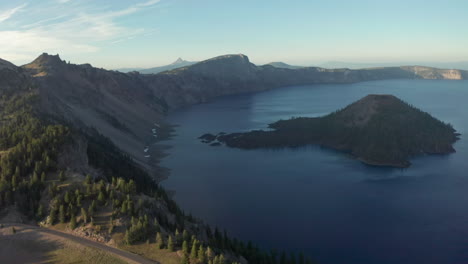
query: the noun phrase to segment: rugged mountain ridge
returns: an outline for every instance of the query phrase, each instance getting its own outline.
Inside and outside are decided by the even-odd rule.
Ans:
[[[269,65],[257,66],[251,63],[246,55],[239,54],[237,55],[227,55],[214,58],[189,66],[151,76],[142,76],[145,82],[160,97],[165,99],[171,108],[181,107],[195,103],[206,102],[211,98],[217,96],[236,93],[258,91],[286,86],[325,83],[351,83],[363,81],[390,79],[468,79],[468,71],[454,70],[446,70],[417,66],[409,66],[353,70],[349,69],[327,69],[316,67],[307,67],[296,69],[279,68]]]
[[[93,127],[100,133],[108,137],[120,148],[130,155],[141,165],[148,166],[143,150],[153,137],[152,130],[155,122],[159,122],[166,111],[166,107],[163,101],[155,97],[151,90],[147,88],[138,75],[132,74],[127,74],[95,68],[88,64],[79,65],[69,64],[61,60],[58,55],[54,56],[43,54],[32,62],[21,67],[31,75],[40,88],[41,103],[44,110],[57,118],[61,118],[79,127]]]
[[[315,67],[306,67],[298,69],[279,68],[269,65],[257,66],[250,62],[247,56],[240,54],[224,55],[187,66],[156,74],[124,73],[95,68],[88,64],[78,65],[67,63],[58,56],[44,53],[32,62],[19,68],[13,67],[20,73],[17,78],[25,78],[29,75],[29,79],[38,85],[43,108],[52,115],[84,127],[93,127],[100,133],[110,138],[121,149],[132,156],[138,163],[150,169],[149,164],[156,164],[148,161],[147,154],[142,151],[154,138],[154,129],[158,130],[165,127],[163,120],[166,112],[190,105],[209,101],[214,97],[238,93],[252,92],[287,86],[326,83],[350,83],[364,81],[388,79],[468,79],[468,71],[435,69],[427,67],[411,66],[363,69],[359,70],[343,69],[327,69]],[[9,69],[13,66],[6,62],[2,62],[3,68]]]

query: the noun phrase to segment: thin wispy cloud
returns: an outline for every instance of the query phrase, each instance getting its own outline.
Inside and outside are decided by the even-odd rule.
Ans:
[[[150,6],[156,5],[160,0],[141,1],[135,4],[121,7],[116,10],[111,4],[107,7],[96,5],[92,1],[50,0],[48,8],[24,4],[14,8],[0,12],[0,22],[7,20],[15,25],[14,27],[0,26],[0,57],[8,60],[17,61],[30,60],[43,51],[68,55],[97,52],[109,45],[143,36],[154,29],[142,26],[133,27],[119,23],[120,19],[137,13]],[[35,20],[24,16],[12,16],[20,10],[35,15]]]
[[[161,1],[159,0],[149,0],[149,1],[142,3],[137,4],[138,7],[145,7],[153,5],[158,3],[159,2]]]
[[[11,18],[13,15],[22,9],[27,6],[27,4],[23,4],[21,5],[11,9],[2,11],[0,9],[0,23]]]

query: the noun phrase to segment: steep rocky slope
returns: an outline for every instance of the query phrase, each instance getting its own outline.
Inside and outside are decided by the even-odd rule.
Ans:
[[[95,68],[88,64],[80,65],[68,64],[57,56],[43,54],[32,62],[21,67],[30,74],[39,85],[43,108],[49,113],[81,127],[93,127],[102,134],[108,137],[120,148],[129,154],[142,165],[148,166],[146,155],[143,150],[153,137],[152,129],[154,128],[154,123],[159,123],[166,110],[165,102],[154,96],[152,91],[146,88],[140,76]]]

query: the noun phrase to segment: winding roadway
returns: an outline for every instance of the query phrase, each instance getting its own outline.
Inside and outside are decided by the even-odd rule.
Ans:
[[[130,263],[155,264],[160,264],[160,263],[145,258],[139,255],[135,254],[112,247],[84,238],[76,236],[63,232],[40,227],[36,226],[29,225],[16,223],[1,223],[6,227],[14,226],[16,227],[20,227],[24,229],[29,229],[59,237],[66,239],[85,246],[95,248],[112,254],[121,259]]]

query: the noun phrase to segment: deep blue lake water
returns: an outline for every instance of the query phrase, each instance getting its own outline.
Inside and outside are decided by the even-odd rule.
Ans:
[[[291,250],[302,250],[320,262],[326,264],[446,263],[468,263],[468,81],[397,80],[338,85],[316,85],[282,88],[260,93],[231,96],[219,98],[210,103],[193,106],[173,113],[169,117],[169,122],[180,125],[176,130],[176,136],[168,143],[174,146],[161,164],[171,169],[171,176],[162,184],[167,188],[176,191],[175,200],[187,211],[211,224],[224,228],[233,236],[246,240],[251,240],[262,246]],[[370,93],[381,94],[392,94],[450,124],[463,136],[455,145],[456,153],[444,156],[427,156],[414,158],[409,169],[397,169],[369,167],[341,153],[317,147],[277,150],[242,150],[223,147],[213,147],[200,143],[197,137],[208,132],[232,132],[263,128],[269,123],[294,116],[320,116],[341,108]]]

